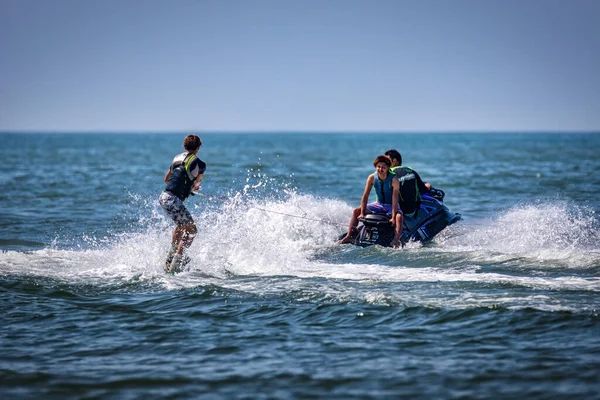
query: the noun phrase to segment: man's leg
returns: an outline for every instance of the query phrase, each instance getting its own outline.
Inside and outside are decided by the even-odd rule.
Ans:
[[[178,243],[177,249],[175,254],[170,265],[167,269],[170,272],[178,272],[186,263],[185,258],[188,257],[183,255],[184,250],[190,247],[197,233],[197,229],[193,221],[192,222],[182,225],[178,227],[180,232],[181,232],[179,236],[181,238]]]
[[[173,229],[171,245],[169,250],[167,253],[165,267],[167,271],[171,271],[171,266],[173,259],[177,252],[184,232],[182,228],[182,223],[193,221],[189,213],[179,198],[172,194],[167,192],[162,192],[159,198],[159,203],[167,215],[176,223],[176,227]]]
[[[177,251],[177,254],[182,254],[184,249],[189,248],[193,242],[194,239],[197,233],[197,229],[194,222],[189,223],[181,226],[181,231],[179,243]]]
[[[183,233],[181,226],[177,226],[173,229],[171,246],[166,259],[166,269],[170,271],[170,265],[179,248]]]

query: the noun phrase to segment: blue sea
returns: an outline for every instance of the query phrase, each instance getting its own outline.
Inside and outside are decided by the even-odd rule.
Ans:
[[[158,205],[164,175],[187,134],[1,133],[0,254],[0,394],[3,399],[189,399],[600,399],[600,134],[550,133],[347,134],[341,133],[272,133],[200,133],[203,143],[198,155],[208,165],[201,192],[186,201],[200,232],[190,249],[189,269],[177,275],[164,274],[163,267],[173,225]],[[395,147],[424,180],[445,191],[447,206],[464,217],[427,244],[411,243],[403,249],[335,245],[339,234],[345,231],[353,208],[358,205],[375,156]]]

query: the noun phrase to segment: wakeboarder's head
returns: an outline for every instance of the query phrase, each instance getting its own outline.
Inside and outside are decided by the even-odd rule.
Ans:
[[[200,139],[197,135],[189,135],[184,139],[183,148],[190,153],[197,153],[202,144],[202,143]]]

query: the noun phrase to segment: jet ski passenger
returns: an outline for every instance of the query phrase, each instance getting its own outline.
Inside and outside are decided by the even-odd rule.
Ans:
[[[402,166],[402,156],[396,149],[390,149],[384,153],[390,159],[391,163],[390,172],[397,177],[399,184],[399,205],[405,217],[413,217],[420,208],[421,198],[421,194],[429,193],[431,189],[431,185],[422,181],[418,173],[411,168],[406,166]]]
[[[391,216],[390,222],[394,228],[394,238],[391,244],[393,248],[397,248],[402,231],[403,221],[403,216],[398,201],[400,185],[397,176],[389,172],[392,161],[386,156],[380,155],[373,162],[376,171],[368,176],[363,194],[361,200],[361,205],[353,210],[347,233],[345,237],[339,241],[339,244],[347,243],[352,240],[352,233],[357,227],[358,221],[367,214],[376,213],[384,213]],[[376,202],[367,204],[370,192],[374,186],[377,195]]]

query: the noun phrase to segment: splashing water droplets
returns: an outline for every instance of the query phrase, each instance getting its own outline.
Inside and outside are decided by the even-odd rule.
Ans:
[[[558,202],[521,205],[510,209],[485,225],[467,227],[468,231],[464,234],[456,238],[449,238],[442,241],[445,247],[449,247],[462,251],[477,251],[491,255],[518,256],[541,261],[554,260],[564,262],[571,266],[592,265],[598,262],[599,250],[597,245],[600,241],[600,237],[597,227],[598,222],[593,211],[584,207],[572,205],[564,201]]]

